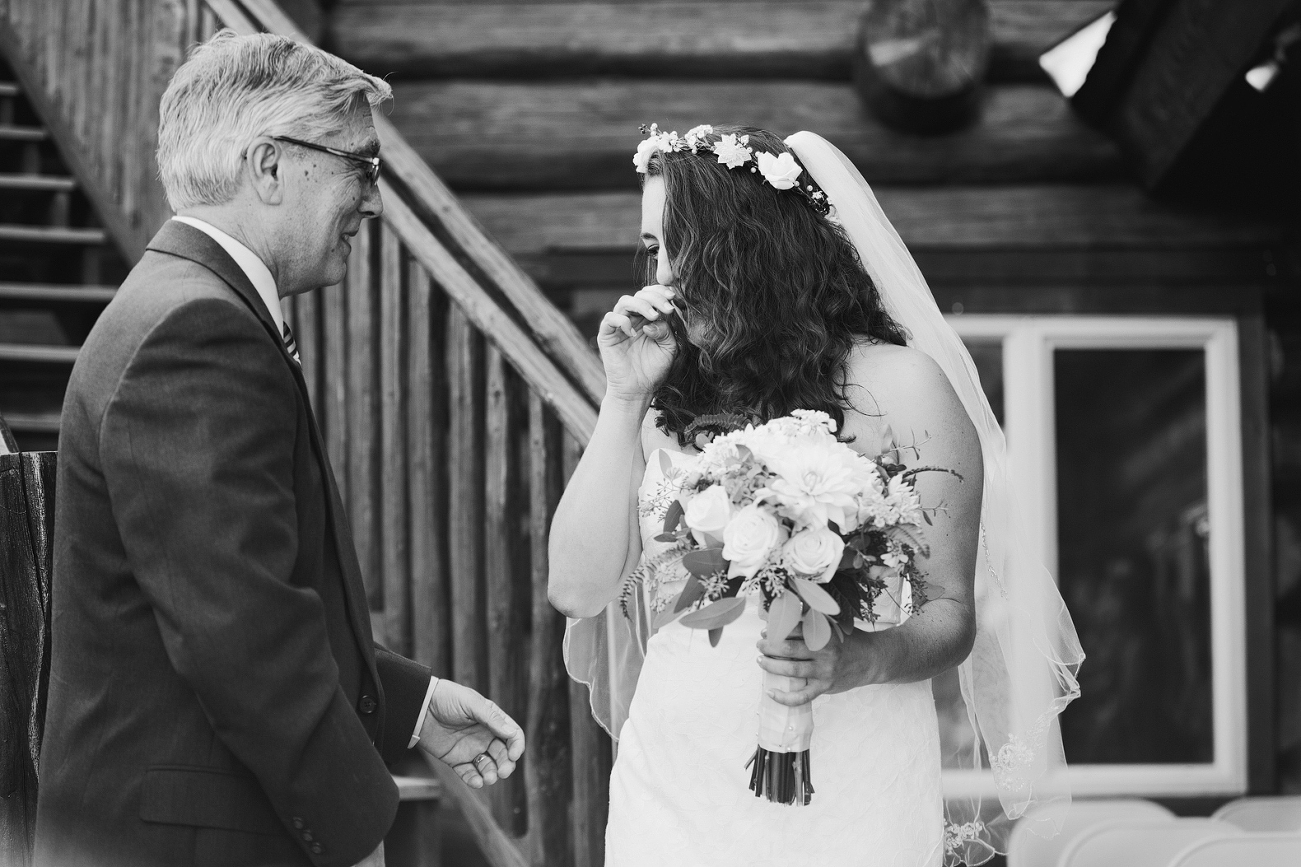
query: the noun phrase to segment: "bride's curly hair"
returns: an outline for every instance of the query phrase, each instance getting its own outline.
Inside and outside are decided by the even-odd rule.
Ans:
[[[689,343],[680,316],[669,317],[680,348],[668,375],[651,399],[662,431],[675,434],[683,447],[694,441],[687,428],[700,416],[740,412],[762,422],[802,409],[826,411],[842,427],[848,405],[846,359],[857,341],[864,339],[903,345],[908,335],[883,309],[879,293],[842,228],[819,213],[806,196],[773,188],[746,166],[730,170],[708,152],[655,152],[643,178],[662,177],[666,187],[662,248],[670,252],[677,290],[698,333],[699,347]],[[710,143],[727,134],[748,135],[750,147],[777,155],[790,151],[778,136],[759,128],[715,125]],[[654,259],[641,253],[650,284],[654,282]],[[805,171],[799,181],[811,183]]]

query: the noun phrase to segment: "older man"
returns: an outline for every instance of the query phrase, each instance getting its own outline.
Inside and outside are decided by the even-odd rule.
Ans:
[[[510,775],[525,746],[519,726],[480,695],[374,645],[357,557],[281,306],[284,297],[340,282],[360,223],[380,214],[378,142],[370,110],[391,95],[387,84],[324,52],[280,37],[220,34],[198,49],[177,72],[161,102],[158,162],[175,218],[159,232],[86,341],[67,389],[60,442],[52,612],[52,664],[38,812],[36,863],[43,865],[351,865],[376,850],[396,814],[397,792],[386,766],[415,744],[455,768],[472,787]]]

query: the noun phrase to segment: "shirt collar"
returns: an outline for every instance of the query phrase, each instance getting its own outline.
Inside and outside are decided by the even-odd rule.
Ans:
[[[264,262],[244,244],[218,228],[203,220],[188,216],[174,216],[173,219],[191,226],[207,234],[227,252],[245,274],[266,306],[279,333],[284,334],[284,323],[282,308],[274,278]]]

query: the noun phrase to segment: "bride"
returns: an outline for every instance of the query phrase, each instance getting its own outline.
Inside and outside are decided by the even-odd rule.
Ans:
[[[643,178],[641,239],[651,259],[653,284],[621,299],[603,320],[597,337],[608,383],[594,433],[557,509],[550,537],[550,600],[567,617],[566,661],[572,675],[591,686],[593,711],[620,747],[611,780],[607,865],[931,865],[982,862],[1003,848],[1010,822],[1029,807],[1064,803],[1057,715],[1078,692],[1073,673],[1083,656],[1051,578],[1028,563],[1014,531],[1002,437],[961,343],[939,314],[924,281],[861,177],[839,150],[810,132],[783,140],[760,129],[701,126],[681,137],[652,128],[633,161]],[[889,437],[918,445],[921,463],[956,471],[918,475],[915,486],[934,523],[926,528],[926,600],[897,627],[873,630],[868,623],[815,652],[798,636],[768,635],[753,602],[714,647],[701,634],[674,622],[653,632],[644,596],[634,595],[631,619],[610,605],[637,564],[667,546],[654,540],[677,493],[677,469],[701,443],[693,419],[735,411],[765,421],[798,409],[823,410],[835,420],[840,438],[866,454]],[[813,705],[812,804],[795,808],[756,798],[747,786],[764,671],[794,678],[795,690],[768,693],[781,705]],[[954,760],[975,770],[986,755],[1000,798],[945,802],[941,789],[941,743],[930,679],[960,665],[959,719],[973,720]]]

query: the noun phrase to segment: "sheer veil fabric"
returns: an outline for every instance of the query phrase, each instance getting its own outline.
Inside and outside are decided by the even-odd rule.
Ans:
[[[867,182],[844,154],[816,133],[798,132],[784,141],[833,205],[831,218],[841,225],[878,289],[888,312],[910,335],[909,345],[930,355],[946,374],[978,432],[985,464],[980,546],[975,577],[977,634],[972,654],[959,666],[960,696],[936,696],[940,719],[966,719],[971,734],[959,739],[961,754],[946,756],[946,767],[988,772],[946,802],[946,865],[982,863],[1005,849],[1013,821],[1024,816],[1036,833],[1055,834],[1069,798],[1058,716],[1079,693],[1076,672],[1084,656],[1068,611],[1050,574],[1037,559],[1025,537],[1026,526],[1008,465],[1004,437],[981,387],[973,361],[954,329],[945,321],[910,253],[881,209]],[[636,609],[629,620],[614,603],[598,617],[570,621],[565,636],[565,661],[572,677],[590,686],[593,715],[615,740],[625,720],[651,630],[641,595],[635,594]]]

